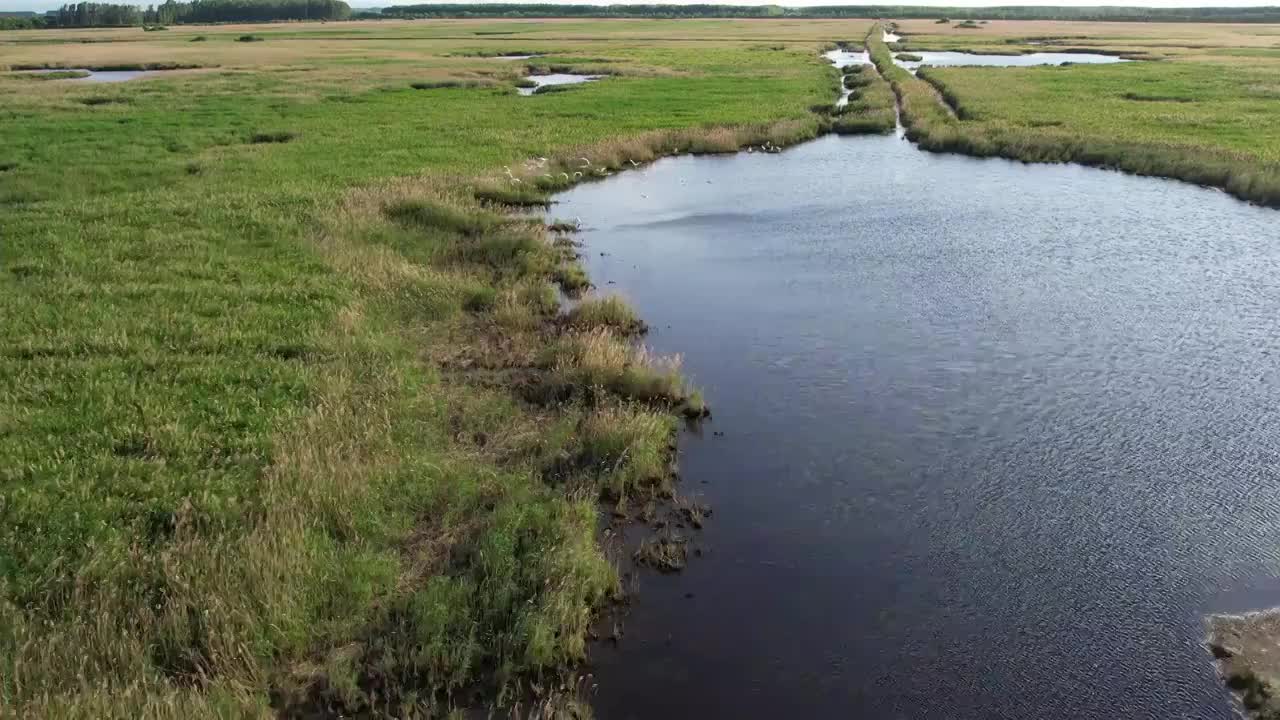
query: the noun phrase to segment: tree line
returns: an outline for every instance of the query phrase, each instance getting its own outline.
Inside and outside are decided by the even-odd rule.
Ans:
[[[10,29],[6,20],[13,21],[12,28],[49,27],[84,27],[162,25],[192,23],[255,22],[300,20],[338,20],[350,17],[352,9],[342,0],[193,0],[189,2],[166,1],[162,4],[144,8],[135,5],[87,2],[68,4],[42,17],[0,18],[0,28]]]
[[[446,3],[384,7],[380,16],[418,18],[445,17],[513,17],[528,18],[551,17],[696,18],[892,18],[910,19],[947,17],[951,19],[1116,21],[1201,22],[1280,22],[1280,7],[1202,7],[1198,8],[1009,6],[997,7],[896,6],[892,5],[786,7],[776,5],[740,6],[706,4],[680,5],[641,4],[627,5],[575,5],[496,3],[477,4]]]

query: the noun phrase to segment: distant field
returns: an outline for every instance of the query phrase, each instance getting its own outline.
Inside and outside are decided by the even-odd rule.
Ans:
[[[839,79],[817,53],[835,41],[862,42],[872,22],[795,20],[455,20],[0,33],[0,68],[193,66],[115,85],[44,80],[0,70],[0,307],[0,579],[0,706],[20,716],[237,716],[275,709],[403,715],[408,707],[438,714],[503,698],[561,701],[560,682],[583,656],[591,614],[620,590],[597,533],[601,497],[624,513],[667,491],[672,412],[696,410],[697,399],[671,364],[636,353],[622,336],[636,325],[623,306],[602,303],[559,321],[553,282],[572,293],[586,282],[565,237],[505,214],[503,203],[538,202],[582,171],[590,178],[673,152],[727,152],[746,144],[789,144],[821,133]],[[1168,57],[1142,66],[938,71],[976,135],[1026,127],[1062,138],[1189,148],[1261,173],[1277,161],[1279,27],[1000,22],[965,31],[914,20],[902,23],[907,47],[1026,48],[1028,39],[1075,35],[1068,44]],[[608,75],[565,91],[521,98],[514,87],[529,65]],[[863,104],[887,118],[883,82]],[[491,55],[533,52],[542,57],[516,62]]]
[[[1057,40],[1060,44],[1081,47],[1098,47],[1116,50],[1143,49],[1158,53],[1187,57],[1208,56],[1238,48],[1267,48],[1280,50],[1280,25],[1212,23],[1131,23],[1109,22],[990,21],[975,28],[962,28],[959,23],[940,24],[933,20],[904,20],[896,23],[911,45],[946,47],[1004,47],[1009,46],[1033,48],[1024,41]]]
[[[1243,198],[1280,205],[1280,27],[1274,25],[992,22],[972,30],[930,21],[900,22],[904,48],[999,53],[1084,49],[1146,59],[1135,63],[1090,66],[1011,68],[936,68],[920,73],[943,90],[960,114],[960,123],[939,123],[925,145],[980,154],[998,154],[1030,160],[1083,160],[1149,174],[1170,175],[1227,188]]]

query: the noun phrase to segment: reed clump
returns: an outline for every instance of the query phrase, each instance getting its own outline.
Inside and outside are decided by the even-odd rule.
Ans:
[[[656,356],[642,346],[633,343],[607,327],[566,335],[550,351],[546,364],[551,370],[555,385],[561,387],[598,388],[624,399],[653,404],[691,414],[704,415],[706,408],[700,397],[687,383],[680,371],[680,358]]]
[[[604,498],[614,502],[625,502],[639,496],[670,495],[673,475],[671,447],[676,430],[675,421],[670,414],[641,406],[620,403],[605,405],[588,413],[580,424],[578,434],[580,448],[577,460],[579,466],[590,471],[597,483]]]
[[[601,297],[587,298],[578,303],[566,316],[565,321],[571,327],[581,330],[607,328],[622,335],[638,335],[647,332],[647,326],[636,314],[630,304],[618,295],[608,295]]]

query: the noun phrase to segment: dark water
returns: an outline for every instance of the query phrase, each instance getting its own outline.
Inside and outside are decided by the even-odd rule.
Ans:
[[[1043,166],[924,153],[896,138],[827,138],[775,155],[672,159],[561,195],[555,216],[583,218],[589,271],[600,287],[628,295],[655,329],[648,340],[659,351],[680,353],[717,413],[701,436],[682,439],[683,491],[709,500],[716,513],[697,541],[707,552],[679,576],[645,575],[620,648],[593,650],[599,718],[919,718],[1010,719],[1231,718],[1231,708],[1202,645],[1204,613],[1280,603],[1280,214],[1185,184],[1072,166]]]

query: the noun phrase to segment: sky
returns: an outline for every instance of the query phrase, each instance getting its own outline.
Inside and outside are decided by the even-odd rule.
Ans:
[[[1280,0],[1158,0],[1109,2],[1094,0],[1009,0],[1001,2],[986,0],[886,0],[882,2],[850,2],[846,0],[788,0],[774,3],[725,0],[628,0],[634,3],[690,4],[702,2],[739,5],[828,6],[882,4],[907,5],[931,5],[961,7],[975,7],[1009,5],[1032,6],[1128,6],[1151,7],[1236,7],[1278,5]],[[72,0],[0,0],[0,12],[29,10],[38,11],[50,10]],[[354,7],[380,7],[403,4],[421,4],[432,0],[346,0]],[[548,2],[558,4],[596,4],[600,5],[627,4],[598,0],[523,0],[527,2]],[[102,2],[122,2],[145,5],[157,0],[96,0]],[[483,0],[470,0],[477,4],[488,4]],[[452,2],[465,2],[469,0],[448,0]],[[506,2],[519,0],[492,0]]]

